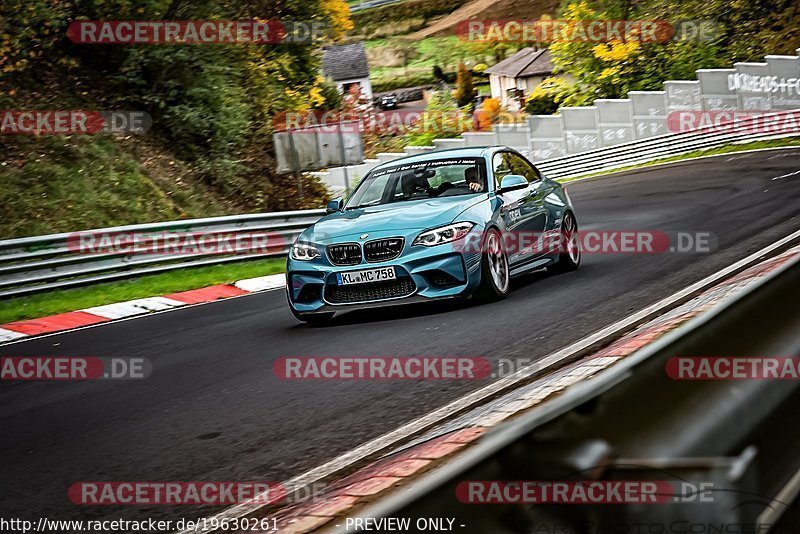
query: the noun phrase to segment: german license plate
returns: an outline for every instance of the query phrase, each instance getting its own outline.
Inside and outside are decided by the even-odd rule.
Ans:
[[[337,273],[338,285],[347,285],[377,282],[396,279],[396,275],[394,266],[388,267],[342,273]]]

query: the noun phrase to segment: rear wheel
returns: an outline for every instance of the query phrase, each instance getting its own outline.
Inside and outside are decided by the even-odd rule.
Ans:
[[[561,227],[561,239],[559,248],[564,247],[564,252],[560,253],[556,262],[547,269],[554,273],[560,273],[574,271],[578,269],[581,261],[581,254],[577,222],[572,212],[567,212],[564,216]]]
[[[481,280],[480,285],[475,293],[476,298],[482,301],[494,301],[501,300],[507,296],[509,290],[510,280],[509,264],[507,254],[502,244],[500,233],[496,229],[488,230],[482,253],[481,268]]]

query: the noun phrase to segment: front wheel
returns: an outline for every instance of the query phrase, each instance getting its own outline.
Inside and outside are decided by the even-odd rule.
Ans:
[[[493,229],[488,231],[482,253],[481,268],[481,282],[475,293],[476,298],[482,301],[495,301],[504,299],[508,294],[510,282],[510,272],[507,254],[502,244],[500,234],[497,230]]]
[[[564,216],[561,227],[561,239],[559,243],[559,249],[564,248],[564,252],[560,253],[556,262],[547,269],[554,273],[561,273],[574,271],[578,269],[581,261],[581,254],[579,236],[577,223],[575,217],[571,212],[567,212]]]

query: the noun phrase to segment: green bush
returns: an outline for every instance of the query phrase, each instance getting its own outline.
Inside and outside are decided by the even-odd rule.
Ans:
[[[477,91],[474,85],[472,75],[464,63],[460,63],[457,74],[455,98],[459,107],[463,107],[473,103],[477,95]]]
[[[555,114],[559,107],[559,105],[556,101],[553,95],[545,94],[541,94],[528,98],[525,105],[525,112],[531,115],[550,115]]]
[[[421,74],[407,77],[381,78],[374,80],[372,84],[374,92],[382,92],[389,91],[400,88],[412,87],[435,84],[436,80],[432,73]]]
[[[404,138],[407,146],[431,146],[434,139],[453,138],[459,137],[463,132],[472,130],[472,122],[468,113],[459,108],[449,89],[434,91],[425,109],[427,116],[424,120],[417,121]]]
[[[244,20],[264,16],[264,6],[258,2],[177,2],[170,0],[84,0],[69,2],[8,0],[0,5],[0,99],[6,109],[55,109],[59,108],[148,111],[152,119],[151,131],[134,141],[118,137],[77,141],[67,155],[58,154],[60,139],[31,143],[12,141],[20,152],[12,161],[10,142],[4,146],[3,162],[34,160],[21,169],[2,168],[0,178],[15,185],[3,191],[3,202],[27,207],[13,214],[12,227],[4,229],[6,235],[40,231],[45,227],[72,229],[83,224],[121,224],[183,217],[187,213],[201,214],[324,206],[326,189],[313,180],[304,187],[304,201],[287,196],[282,176],[276,176],[272,136],[272,117],[279,112],[304,111],[313,106],[331,107],[337,103],[332,91],[320,79],[320,42],[280,46],[180,45],[144,46],[79,46],[64,37],[68,22],[78,20],[174,19],[179,20]],[[325,0],[291,0],[270,6],[270,16],[281,19],[341,23],[342,15],[333,11]],[[28,194],[23,183],[35,184],[36,195]],[[81,196],[70,184],[80,184],[88,193]],[[151,166],[158,167],[155,181],[148,176]],[[25,213],[41,220],[41,226],[25,218]],[[203,209],[209,203],[216,203],[215,209]],[[208,203],[193,200],[207,196]],[[104,179],[112,172],[114,181]],[[112,160],[120,162],[111,169]]]

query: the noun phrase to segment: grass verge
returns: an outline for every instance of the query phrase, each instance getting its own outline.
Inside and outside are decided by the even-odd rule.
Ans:
[[[119,281],[78,288],[58,290],[0,301],[0,324],[21,320],[36,318],[102,305],[200,288],[217,284],[231,283],[238,280],[285,272],[285,259],[270,259],[220,265],[183,269]]]

